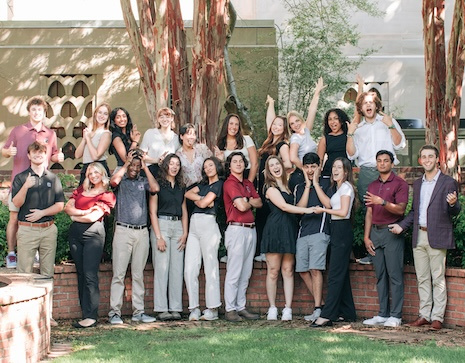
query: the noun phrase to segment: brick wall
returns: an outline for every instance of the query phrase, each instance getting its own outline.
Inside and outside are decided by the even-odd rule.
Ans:
[[[52,280],[44,280],[42,276],[31,274],[13,274],[9,272],[9,274],[0,274],[0,281],[8,285],[0,289],[0,362],[38,362],[48,354],[50,346],[50,326],[49,322],[50,314],[50,292],[52,288]]]
[[[80,318],[80,310],[77,292],[77,282],[74,265],[60,265],[55,268],[55,282],[54,289],[53,314],[55,318]],[[363,318],[371,317],[378,314],[378,305],[376,287],[376,280],[372,266],[364,266],[351,263],[350,268],[352,288],[358,317]],[[465,326],[465,270],[459,269],[447,269],[448,300],[445,324],[451,326]],[[269,306],[265,289],[266,263],[256,262],[248,291],[248,305],[251,311],[265,314]],[[405,295],[403,321],[411,321],[417,319],[418,307],[418,298],[415,272],[413,266],[405,266]],[[293,309],[294,315],[302,315],[311,313],[313,309],[313,300],[300,277],[296,273]],[[109,308],[110,287],[112,272],[110,264],[101,264],[100,269],[100,282],[101,298],[99,310],[99,315],[103,317],[108,314]],[[145,307],[147,313],[153,313],[153,272],[152,265],[147,265],[145,272]],[[131,288],[130,273],[126,277],[126,289],[124,297],[123,315],[131,315]],[[278,285],[277,304],[279,308],[284,307],[284,297],[281,281]],[[201,308],[204,308],[204,284],[203,273],[201,270],[200,279],[200,300]],[[221,288],[224,286],[225,264],[220,264]],[[188,300],[186,291],[184,289],[183,300],[184,312],[187,313]]]

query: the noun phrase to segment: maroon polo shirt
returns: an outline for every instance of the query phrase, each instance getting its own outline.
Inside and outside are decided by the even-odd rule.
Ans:
[[[384,182],[379,178],[371,183],[368,187],[368,191],[373,194],[380,197],[388,202],[396,204],[401,203],[408,203],[408,198],[409,188],[406,181],[398,176],[392,171],[389,178]],[[381,205],[375,204],[377,205],[366,205],[372,208],[372,224],[376,224],[378,225],[395,223],[402,219],[402,216],[397,215],[390,212],[384,207]]]
[[[251,198],[260,198],[254,187],[253,183],[248,180],[245,177],[241,183],[232,173],[223,184],[223,196],[227,220],[227,223],[231,222],[244,223],[254,223],[254,216],[252,210],[250,209],[245,212],[242,212],[235,208],[233,204],[235,199],[244,197]]]

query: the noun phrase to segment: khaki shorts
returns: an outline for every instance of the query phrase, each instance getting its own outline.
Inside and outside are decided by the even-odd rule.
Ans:
[[[19,212],[19,208],[18,208],[13,204],[12,199],[12,194],[10,190],[8,197],[8,201],[9,211],[12,212]]]

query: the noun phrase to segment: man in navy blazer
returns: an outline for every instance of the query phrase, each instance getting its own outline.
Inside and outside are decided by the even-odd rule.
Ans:
[[[441,329],[446,308],[447,298],[445,275],[445,266],[447,249],[455,249],[452,217],[459,214],[461,207],[457,197],[458,193],[458,184],[454,179],[441,173],[439,169],[439,151],[434,145],[424,145],[420,150],[420,162],[424,169],[424,176],[416,180],[413,185],[413,199],[412,208],[406,218],[397,224],[389,225],[393,233],[400,233],[413,225],[412,241],[415,267],[418,283],[418,288],[420,303],[419,318],[408,325],[417,327],[431,324],[431,328],[437,330]]]

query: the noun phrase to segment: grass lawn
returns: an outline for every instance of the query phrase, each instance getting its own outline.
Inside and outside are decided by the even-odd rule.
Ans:
[[[381,341],[350,333],[338,333],[301,327],[295,328],[280,324],[265,324],[242,323],[235,325],[222,322],[189,324],[182,326],[143,326],[121,328],[105,327],[86,331],[72,338],[74,352],[70,355],[54,360],[54,362],[143,362],[211,362],[342,362],[465,362],[465,347],[440,347],[432,340],[425,343],[412,345]],[[399,334],[397,330],[391,330],[393,334]]]

